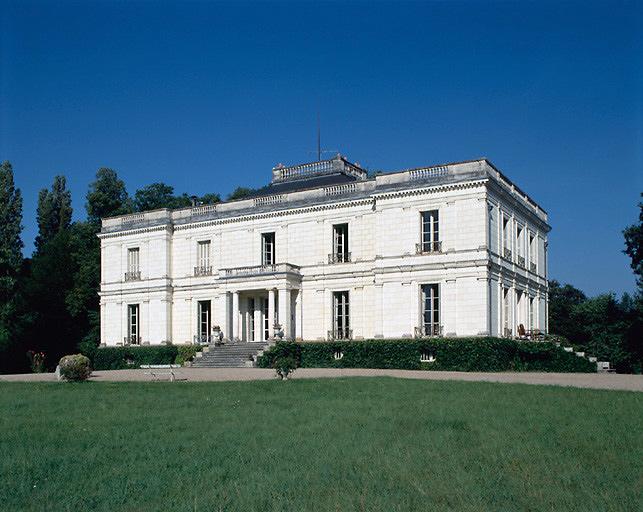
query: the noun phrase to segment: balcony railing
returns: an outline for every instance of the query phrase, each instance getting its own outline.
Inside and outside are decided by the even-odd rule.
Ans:
[[[351,253],[349,252],[345,252],[341,253],[334,253],[328,254],[328,263],[330,264],[343,263],[350,262],[351,260]]]
[[[194,335],[194,344],[208,344],[212,343],[215,337],[210,335]],[[218,336],[216,339],[218,340]]]
[[[512,329],[510,328],[504,328],[503,335],[507,338],[511,338],[512,336]]]
[[[280,263],[275,264],[240,267],[224,269],[221,271],[225,277],[244,277],[256,275],[267,275],[277,273],[284,273],[288,272],[295,273],[299,273],[299,267],[289,263]]]
[[[195,277],[202,276],[211,276],[212,274],[212,267],[210,266],[197,266],[195,267],[194,268],[194,275]]]
[[[439,337],[442,336],[442,326],[437,324],[426,324],[422,326],[415,327],[415,338]]]
[[[432,242],[422,242],[416,244],[416,254],[439,253],[442,251],[442,241],[434,241]]]
[[[506,248],[505,247],[503,254],[505,259],[512,261],[512,252],[510,249]]]
[[[525,258],[522,256],[518,255],[516,258],[516,264],[521,267],[525,268]]]
[[[141,272],[139,271],[128,271],[130,272],[125,272],[124,277],[125,281],[137,281],[141,280]]]
[[[130,336],[125,336],[123,339],[123,344],[126,345],[140,345],[141,343],[141,338],[140,336],[132,335],[128,335]]]
[[[346,328],[341,328],[328,331],[328,340],[334,341],[337,340],[352,340],[353,336],[353,332],[352,329]]]
[[[530,262],[530,268],[531,272],[536,273],[537,270],[536,263],[532,262]]]

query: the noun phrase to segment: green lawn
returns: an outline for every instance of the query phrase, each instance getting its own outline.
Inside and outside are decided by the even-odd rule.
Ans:
[[[155,511],[280,510],[376,511],[441,510],[476,511],[546,510],[567,511],[643,510],[643,394],[520,385],[418,381],[387,378],[338,379],[233,383],[168,383],[0,384],[0,509],[10,511]]]

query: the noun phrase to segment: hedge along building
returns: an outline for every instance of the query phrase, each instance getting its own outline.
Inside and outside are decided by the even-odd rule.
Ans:
[[[301,340],[404,338],[428,336],[515,335],[522,324],[527,329],[547,331],[547,213],[485,159],[379,174],[369,178],[362,168],[339,155],[330,160],[273,169],[271,183],[249,198],[175,210],[165,209],[103,219],[101,234],[101,340],[104,345],[208,342],[220,328],[223,338],[248,342],[270,340],[277,334]]]

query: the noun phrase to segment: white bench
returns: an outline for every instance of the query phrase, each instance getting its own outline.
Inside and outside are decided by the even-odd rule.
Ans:
[[[161,364],[159,365],[141,365],[139,368],[147,370],[145,373],[151,375],[153,380],[159,380],[161,376],[169,375],[169,381],[173,383],[176,379],[176,370],[181,368],[181,365],[175,364]]]

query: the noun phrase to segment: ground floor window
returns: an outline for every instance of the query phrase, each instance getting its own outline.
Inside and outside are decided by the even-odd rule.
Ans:
[[[131,344],[137,344],[140,342],[139,319],[140,318],[139,311],[139,304],[129,304],[128,307],[128,338],[126,341]]]
[[[529,329],[533,335],[533,333],[535,328],[535,304],[536,302],[534,297],[530,297],[529,300],[529,319],[528,321]]]
[[[198,335],[200,343],[205,343],[209,342],[210,331],[211,325],[211,301],[207,300],[203,301],[198,301]]]
[[[503,336],[511,336],[512,332],[510,325],[510,315],[509,292],[509,288],[502,288],[502,315],[503,323],[502,321],[503,329]]]
[[[254,315],[255,309],[255,299],[251,297],[248,301],[248,315],[249,313],[248,322],[248,341],[255,341],[255,319]]]
[[[334,329],[332,335],[332,339],[350,339],[351,337],[349,307],[349,292],[346,291],[333,292],[333,308],[334,314],[333,325]]]
[[[270,340],[270,328],[269,321],[270,323],[269,312],[269,303],[267,299],[263,299],[263,320],[264,340]]]
[[[426,284],[421,286],[422,302],[422,334],[426,336],[437,336],[441,334],[440,323],[440,309],[439,288],[439,284]]]

